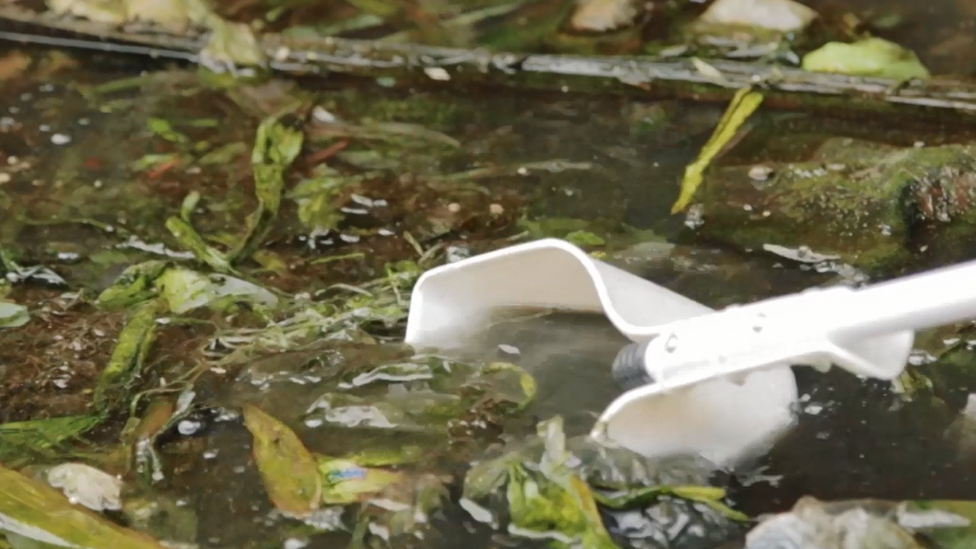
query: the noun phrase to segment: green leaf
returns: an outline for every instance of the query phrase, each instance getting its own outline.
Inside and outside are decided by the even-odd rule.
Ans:
[[[108,309],[122,309],[154,297],[159,293],[154,281],[171,265],[169,261],[152,260],[128,267],[116,280],[97,297],[96,304],[99,308]]]
[[[35,480],[0,466],[0,531],[12,538],[37,546],[47,546],[88,549],[110,548],[117,549],[165,549],[162,545],[145,535],[119,526],[82,507],[72,505],[64,495],[42,482]],[[30,545],[14,544],[21,547]]]
[[[135,308],[128,321],[121,331],[114,349],[107,365],[100,375],[95,389],[94,400],[95,409],[104,413],[117,405],[124,393],[142,370],[145,359],[156,335],[156,315],[160,305],[154,300],[141,304]]]
[[[906,527],[924,531],[928,538],[934,540],[940,549],[968,549],[976,546],[976,501],[952,500],[919,500],[906,502],[900,505],[898,512],[899,523],[911,522]]]
[[[30,459],[37,454],[45,455],[52,451],[56,451],[58,447],[66,442],[83,434],[96,426],[101,422],[101,418],[97,416],[68,416],[61,417],[0,424],[0,462],[8,465]]]
[[[722,501],[726,495],[725,489],[709,486],[649,486],[627,491],[610,496],[597,493],[596,498],[601,505],[613,509],[628,509],[643,508],[652,504],[662,497],[673,497],[701,503],[707,505],[727,518],[738,521],[745,521],[750,520],[748,516],[729,507]]]
[[[521,411],[533,401],[536,395],[537,387],[535,379],[523,369],[513,364],[504,362],[496,362],[487,365],[480,371],[476,379],[489,380],[489,386],[484,388],[486,393],[485,398],[497,403],[514,403],[514,411]]]
[[[227,257],[218,250],[208,245],[192,226],[179,217],[174,216],[167,219],[165,226],[180,243],[184,248],[193,253],[198,260],[219,272],[234,272]]]
[[[545,537],[569,546],[577,545],[590,549],[617,549],[616,544],[612,540],[603,525],[590,490],[586,483],[570,473],[558,483],[528,470],[520,464],[514,464],[509,470],[507,497],[511,519],[510,532],[517,535],[521,533],[530,537]]]
[[[703,147],[695,161],[687,166],[681,182],[681,189],[679,197],[672,207],[671,212],[673,214],[683,211],[689,204],[702,181],[704,172],[714,158],[730,141],[741,126],[759,106],[763,100],[763,95],[748,87],[739,90],[735,95],[709,140]]]
[[[190,141],[186,135],[176,131],[168,121],[160,118],[150,117],[147,121],[147,127],[151,132],[167,141],[180,145],[187,145]]]
[[[232,23],[213,15],[208,18],[208,26],[212,29],[207,43],[200,53],[200,57],[203,63],[213,69],[241,66],[263,67],[267,60],[263,51],[257,39],[249,26],[243,23]]]
[[[601,237],[589,231],[580,230],[578,231],[574,231],[566,235],[565,240],[580,247],[593,246],[602,246],[606,244],[606,241]]]
[[[289,198],[293,199],[298,207],[298,217],[302,224],[309,230],[315,230],[334,229],[344,218],[337,203],[339,193],[349,182],[349,178],[345,178],[334,170],[328,169],[314,177],[300,181],[289,193]]]
[[[389,486],[404,480],[404,475],[398,472],[381,469],[363,467],[353,461],[341,459],[335,459],[319,456],[318,469],[321,475],[323,484],[322,503],[329,505],[343,505],[362,501],[382,491]]]
[[[239,156],[245,153],[247,147],[245,143],[241,142],[235,142],[220,147],[210,151],[199,159],[198,163],[202,165],[223,165],[232,162]]]
[[[199,203],[202,195],[196,191],[190,191],[184,199],[181,205],[180,214],[180,218],[189,224],[193,213]]]
[[[869,38],[851,44],[838,42],[830,42],[818,49],[807,54],[802,60],[802,69],[813,72],[837,73],[856,76],[865,76],[906,80],[915,78],[926,79],[930,77],[930,73],[919,60],[915,53],[895,43],[879,38]]]
[[[261,306],[274,307],[278,301],[277,297],[266,289],[240,279],[220,274],[205,275],[189,269],[181,268],[170,268],[157,279],[156,284],[161,292],[161,296],[167,303],[170,311],[176,314],[181,314],[200,307],[211,306],[217,309],[224,309],[229,304],[244,301]]]
[[[243,412],[245,425],[254,438],[253,451],[254,457],[270,498],[276,508],[285,513],[298,517],[307,516],[318,508],[322,500],[323,488],[317,461],[293,431],[276,419],[251,405],[244,405]]]
[[[25,306],[10,301],[0,300],[0,328],[14,328],[24,326],[29,321],[30,317],[28,310]]]
[[[258,208],[248,216],[247,229],[239,244],[229,255],[231,262],[236,262],[250,257],[267,235],[279,211],[284,180],[284,173],[301,152],[305,135],[300,131],[281,124],[275,117],[264,119],[258,129],[251,157],[254,176],[255,193],[258,200]]]

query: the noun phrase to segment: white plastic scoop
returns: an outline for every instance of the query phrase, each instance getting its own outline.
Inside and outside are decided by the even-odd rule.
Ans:
[[[824,369],[834,364],[858,375],[887,379],[900,375],[912,347],[915,331],[976,317],[976,262],[942,269],[860,289],[841,287],[824,288],[715,311],[660,286],[592,258],[578,248],[561,240],[547,239],[507,248],[433,269],[422,276],[414,288],[405,341],[417,347],[457,348],[484,328],[495,310],[522,307],[605,314],[621,333],[636,343],[623,351],[614,366],[618,381],[639,383],[611,402],[598,421],[592,433],[646,455],[696,452],[722,465],[732,464],[765,447],[791,426],[797,391],[790,365],[809,365]]]

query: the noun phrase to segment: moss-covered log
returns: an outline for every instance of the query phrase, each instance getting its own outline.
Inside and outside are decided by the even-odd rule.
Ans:
[[[897,148],[839,137],[826,142],[808,162],[713,168],[693,201],[699,203],[691,215],[702,216],[698,234],[740,248],[762,250],[767,244],[792,248],[808,247],[817,254],[831,255],[870,274],[888,274],[922,266],[918,260],[920,254],[942,263],[976,257],[976,146],[952,145],[922,148]]]

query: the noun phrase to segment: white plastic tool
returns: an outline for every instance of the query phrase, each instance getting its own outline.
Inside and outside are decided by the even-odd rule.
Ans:
[[[414,288],[405,341],[417,347],[456,348],[484,328],[495,310],[517,307],[604,313],[622,334],[638,344],[622,352],[614,368],[639,373],[643,383],[624,392],[604,410],[592,433],[646,455],[697,452],[722,465],[734,464],[777,439],[794,421],[792,406],[798,395],[790,365],[809,365],[822,368],[835,364],[857,375],[890,379],[901,373],[912,347],[915,331],[976,317],[976,262],[925,273],[859,289],[843,287],[817,288],[796,294],[715,311],[660,286],[592,258],[578,248],[562,240],[546,239],[504,249],[433,269],[423,275]]]

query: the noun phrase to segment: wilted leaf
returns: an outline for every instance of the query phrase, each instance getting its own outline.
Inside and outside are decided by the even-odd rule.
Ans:
[[[126,389],[141,371],[147,354],[155,339],[156,331],[156,315],[159,309],[157,301],[149,301],[136,307],[125,326],[122,328],[108,364],[101,373],[95,389],[94,402],[96,409],[103,412],[115,405],[122,391]]]
[[[28,267],[21,266],[13,259],[13,255],[7,250],[0,248],[0,266],[4,269],[7,281],[14,283],[29,281],[38,282],[54,286],[65,286],[66,282],[62,277],[50,269],[42,265],[35,265]]]
[[[311,405],[308,412],[308,419],[320,420],[335,426],[351,428],[386,429],[414,432],[448,433],[447,420],[463,417],[465,409],[462,400],[455,395],[424,391],[382,398],[367,398],[337,393],[328,393],[322,396]]]
[[[867,76],[903,80],[916,78],[923,79],[929,78],[930,74],[914,53],[892,42],[879,38],[868,38],[852,44],[833,42],[828,43],[816,50],[809,53],[803,58],[802,65],[803,69],[814,72],[836,73],[859,76]]]
[[[352,138],[366,140],[394,141],[403,146],[416,145],[424,146],[430,143],[436,143],[455,148],[460,147],[460,142],[444,133],[429,129],[417,124],[394,122],[376,122],[356,125],[343,123],[332,123],[320,125],[314,128],[314,136],[318,139]]]
[[[250,257],[260,243],[266,236],[278,214],[284,182],[284,173],[297,157],[301,151],[305,135],[299,130],[288,127],[272,117],[264,120],[258,128],[251,159],[254,176],[255,191],[258,201],[258,208],[248,216],[247,231],[240,243],[229,255],[232,263]]]
[[[906,502],[900,505],[897,512],[898,524],[911,530],[924,532],[927,538],[934,540],[940,549],[968,549],[976,546],[976,501],[948,500],[921,500]]]
[[[0,532],[40,544],[77,549],[165,549],[162,545],[140,533],[120,527],[89,510],[72,505],[64,496],[52,487],[0,466]]]
[[[245,301],[258,305],[273,307],[278,301],[276,296],[267,290],[244,280],[220,274],[205,275],[189,269],[179,268],[171,268],[161,275],[156,282],[161,291],[161,295],[173,313],[181,314],[200,307],[207,306],[220,307],[223,303]]]
[[[128,267],[115,281],[98,296],[96,303],[98,307],[109,309],[122,309],[155,297],[158,293],[155,283],[156,279],[171,265],[168,261],[152,260]]]
[[[727,518],[738,521],[750,520],[748,516],[727,506],[722,500],[726,497],[725,489],[709,486],[649,486],[610,495],[597,494],[596,499],[603,506],[613,509],[630,509],[647,507],[663,496],[670,496],[700,503],[707,505]]]
[[[233,270],[227,258],[223,253],[208,245],[192,226],[179,217],[174,216],[167,219],[166,226],[183,247],[192,252],[198,260],[219,272],[232,272]]]
[[[344,177],[333,169],[327,169],[315,177],[301,181],[292,189],[288,196],[295,201],[298,207],[298,216],[303,225],[310,230],[319,230],[334,229],[344,217],[337,203],[337,197],[340,190],[349,183],[349,179]]]
[[[524,535],[531,538],[546,538],[568,547],[579,546],[589,549],[617,549],[605,529],[588,486],[575,475],[568,474],[558,482],[526,470],[521,464],[510,467],[507,494],[507,498],[511,520],[509,531],[515,535]]]
[[[190,141],[187,136],[175,130],[169,121],[155,117],[150,117],[147,121],[147,127],[152,133],[168,141],[181,145],[187,145]]]
[[[267,63],[264,53],[257,39],[249,26],[243,23],[234,23],[225,21],[216,17],[210,17],[209,22],[211,34],[206,45],[200,53],[202,63],[213,70],[221,70],[225,67],[250,66],[263,66]]]
[[[499,17],[490,18],[475,27],[478,33],[477,44],[494,50],[505,51],[527,51],[535,48],[556,33],[578,3],[571,0],[539,0],[531,2],[520,2],[515,9]]]
[[[180,153],[165,153],[157,154],[151,153],[143,156],[132,163],[132,169],[139,172],[146,171],[163,166],[170,166],[175,165],[180,162],[182,157]]]
[[[689,204],[702,181],[703,174],[713,159],[733,137],[740,127],[759,106],[763,100],[763,95],[748,88],[743,88],[736,93],[731,102],[710,138],[703,147],[695,161],[686,167],[681,183],[681,189],[679,197],[672,207],[671,212],[673,214],[684,210]]]
[[[490,380],[489,386],[485,387],[485,398],[497,403],[511,403],[515,405],[515,411],[520,411],[530,404],[536,396],[537,386],[535,379],[523,369],[513,364],[504,362],[497,362],[486,365],[480,372],[476,379],[486,379]]]
[[[382,448],[370,448],[350,454],[345,455],[344,459],[351,461],[365,467],[380,467],[394,465],[402,465],[419,461],[423,459],[426,455],[424,450],[421,446],[411,445],[394,448],[396,449]]]
[[[198,163],[202,165],[223,165],[229,163],[245,153],[247,147],[245,143],[241,142],[236,142],[222,146],[210,151],[199,159]]]
[[[244,405],[243,410],[245,425],[253,437],[253,452],[259,470],[271,500],[278,509],[294,516],[306,516],[318,508],[322,499],[323,487],[316,460],[293,431],[279,421],[252,405]]]
[[[318,469],[322,477],[323,484],[322,503],[329,505],[343,505],[361,501],[382,491],[390,485],[403,481],[404,477],[402,473],[382,469],[362,467],[353,461],[323,457],[319,457],[318,464]]]
[[[30,317],[28,310],[25,306],[10,301],[0,300],[0,328],[14,328],[24,326],[29,321]]]

